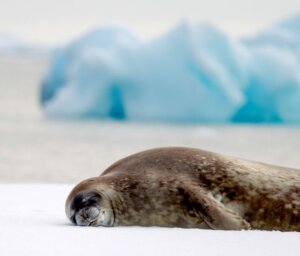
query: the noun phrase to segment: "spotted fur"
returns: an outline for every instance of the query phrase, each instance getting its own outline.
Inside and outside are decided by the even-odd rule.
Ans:
[[[77,185],[70,194],[66,203],[67,216],[74,219],[76,200],[85,193],[93,199],[97,198],[99,209],[103,207],[111,210],[113,220],[110,224],[114,226],[124,225],[157,226],[193,228],[205,228],[229,230],[254,229],[267,230],[300,231],[300,170],[297,170],[244,160],[197,149],[185,148],[159,148],[138,153],[118,161],[106,170],[98,177],[84,181]],[[101,200],[97,197],[90,195],[96,193],[101,196]]]

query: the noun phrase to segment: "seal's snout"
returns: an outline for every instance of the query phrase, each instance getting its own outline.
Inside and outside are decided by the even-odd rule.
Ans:
[[[100,212],[100,210],[96,207],[92,206],[90,207],[86,207],[82,209],[75,213],[75,218],[74,218],[77,225],[84,226],[93,226],[97,224],[97,220],[99,216]]]
[[[68,218],[72,221],[71,222],[77,225],[84,226],[88,226],[97,224],[97,219],[100,213],[99,206],[100,208],[100,200],[101,198],[99,194],[95,192],[83,192],[76,195],[71,202],[67,211]]]

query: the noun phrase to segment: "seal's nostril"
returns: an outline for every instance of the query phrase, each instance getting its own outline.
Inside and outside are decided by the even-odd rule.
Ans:
[[[87,219],[88,217],[88,213],[86,208],[81,211],[81,215],[83,219]]]
[[[79,216],[84,220],[93,220],[98,217],[98,216],[100,213],[99,209],[96,207],[85,207],[87,208],[83,208],[79,213]]]

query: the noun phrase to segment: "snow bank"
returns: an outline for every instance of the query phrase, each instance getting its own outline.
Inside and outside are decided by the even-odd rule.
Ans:
[[[46,113],[55,117],[77,117],[112,118],[145,121],[196,122],[300,122],[300,50],[300,14],[278,24],[255,36],[235,41],[217,29],[209,25],[194,25],[183,23],[171,31],[149,42],[141,41],[129,31],[123,28],[109,27],[94,31],[58,50],[54,55],[48,71],[43,80],[41,92],[41,102]]]
[[[80,227],[71,225],[65,216],[64,209],[64,201],[72,186],[66,185],[30,185],[12,184],[10,185],[0,185],[0,201],[2,206],[0,214],[0,255],[8,256],[13,255],[52,255],[76,256],[87,255],[150,255],[162,255],[166,256],[183,255],[195,256],[204,255],[257,256],[263,256],[267,255],[278,256],[286,255],[293,256],[299,255],[299,242],[300,234],[295,232],[275,232],[241,231],[242,232],[170,228],[152,228],[130,227],[107,228],[99,227]]]

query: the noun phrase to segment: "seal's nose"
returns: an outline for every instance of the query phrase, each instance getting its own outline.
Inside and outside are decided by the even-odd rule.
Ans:
[[[82,209],[79,210],[75,215],[74,221],[75,219],[75,224],[82,226],[88,226],[96,221],[100,213],[100,210],[96,207],[90,206],[92,207],[86,207]]]
[[[88,225],[93,222],[95,222],[98,217],[100,213],[100,209],[96,208],[101,206],[99,204],[101,197],[97,192],[91,191],[85,191],[87,192],[82,191],[84,192],[75,193],[71,193],[67,200],[66,207],[66,212],[67,216],[71,221],[73,223],[77,225]]]
[[[88,210],[89,209],[86,208],[82,209],[81,213],[81,217],[84,219],[88,219],[89,215],[88,214]]]

